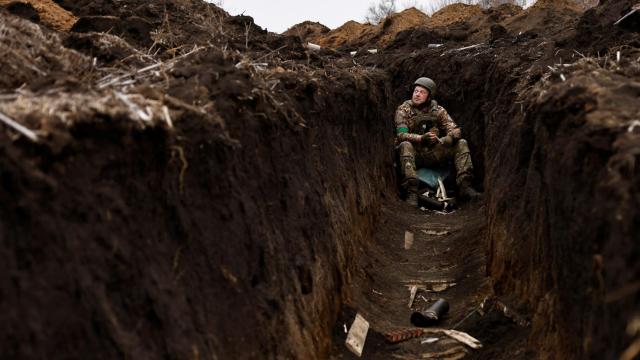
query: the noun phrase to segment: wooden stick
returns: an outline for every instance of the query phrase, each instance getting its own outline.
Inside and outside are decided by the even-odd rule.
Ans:
[[[35,132],[29,129],[10,118],[1,112],[0,113],[0,121],[4,122],[7,125],[20,133],[34,142],[38,142],[38,137]]]
[[[410,297],[408,305],[410,309],[411,308],[415,298],[418,288],[418,286],[416,285],[412,285],[410,288]]]

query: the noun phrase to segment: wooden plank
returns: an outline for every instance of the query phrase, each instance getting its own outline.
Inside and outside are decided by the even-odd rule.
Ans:
[[[414,235],[413,233],[409,231],[405,231],[404,242],[404,248],[407,250],[411,248],[413,244],[414,240]]]
[[[369,323],[358,313],[356,316],[354,321],[349,330],[345,344],[347,348],[360,358],[364,347],[369,327]]]
[[[410,288],[410,297],[408,305],[410,309],[411,308],[415,298],[418,288],[418,286],[416,285],[412,285]]]

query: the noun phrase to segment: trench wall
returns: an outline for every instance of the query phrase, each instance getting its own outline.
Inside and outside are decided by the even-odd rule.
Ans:
[[[53,139],[37,146],[0,130],[0,301],[1,311],[0,352],[9,358],[81,358],[89,354],[93,359],[136,358],[305,358],[326,358],[330,344],[330,332],[341,303],[350,296],[345,289],[358,257],[369,238],[378,213],[380,200],[393,189],[392,157],[389,134],[393,134],[386,75],[375,71],[356,74],[344,71],[312,77],[307,74],[283,75],[274,91],[281,95],[270,95],[249,78],[256,75],[224,63],[215,76],[202,73],[194,78],[184,74],[211,67],[221,56],[201,57],[199,65],[179,70],[170,95],[199,94],[213,102],[209,114],[181,110],[172,131],[160,126],[141,129],[126,118],[88,117],[58,131]]]
[[[638,133],[629,127],[637,113],[638,84],[632,81],[621,67],[611,72],[596,65],[582,64],[577,66],[578,70],[568,70],[566,83],[556,77],[542,83],[527,94],[529,99],[518,115],[514,110],[511,118],[494,117],[495,122],[488,130],[487,169],[489,238],[488,271],[494,280],[497,294],[515,294],[527,303],[532,322],[531,346],[537,350],[541,358],[592,359],[618,358],[634,338],[626,330],[637,309],[637,289],[633,290],[639,275],[637,242],[639,211]]]

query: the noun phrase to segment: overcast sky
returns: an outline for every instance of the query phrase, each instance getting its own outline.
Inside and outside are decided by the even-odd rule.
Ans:
[[[272,32],[280,33],[292,26],[307,20],[319,22],[333,29],[340,26],[349,20],[363,21],[369,7],[376,0],[315,0],[311,1],[299,0],[208,0],[213,3],[222,3],[222,7],[232,15],[238,15],[243,13],[254,18],[256,24]],[[433,2],[439,0],[397,0],[398,10],[418,4],[417,5],[427,9],[431,8]]]

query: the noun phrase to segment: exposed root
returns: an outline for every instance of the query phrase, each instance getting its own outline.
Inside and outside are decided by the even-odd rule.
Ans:
[[[188,167],[188,164],[183,147],[178,145],[175,145],[171,147],[173,151],[174,154],[177,153],[182,165],[179,176],[179,190],[180,194],[184,194],[184,178],[186,171]]]

